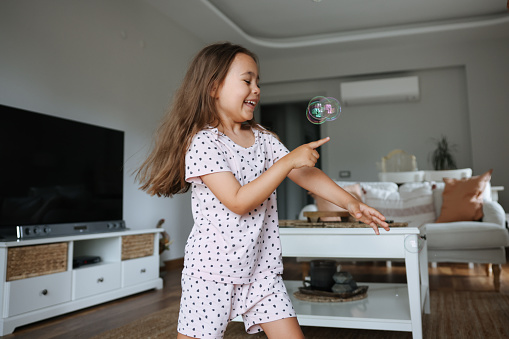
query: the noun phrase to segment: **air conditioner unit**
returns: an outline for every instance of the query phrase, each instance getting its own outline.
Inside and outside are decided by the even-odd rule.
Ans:
[[[419,101],[419,85],[417,76],[407,76],[409,77],[392,78],[349,82],[341,83],[341,104],[347,106],[367,104]]]

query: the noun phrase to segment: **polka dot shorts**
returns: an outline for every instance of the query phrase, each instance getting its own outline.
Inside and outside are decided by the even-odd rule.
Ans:
[[[237,316],[242,315],[247,333],[254,333],[262,331],[259,324],[296,316],[289,296],[281,276],[277,275],[249,284],[229,284],[203,280],[198,278],[182,275],[182,293],[178,323],[178,332],[185,335],[196,338],[222,338],[228,323]]]

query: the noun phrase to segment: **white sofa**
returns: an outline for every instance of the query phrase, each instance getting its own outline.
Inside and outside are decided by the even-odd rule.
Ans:
[[[500,272],[500,265],[506,263],[505,247],[509,245],[509,234],[506,225],[506,215],[501,205],[491,198],[491,188],[488,184],[483,194],[483,217],[481,221],[467,221],[440,223],[435,223],[441,211],[444,183],[424,182],[406,183],[400,186],[391,182],[346,182],[337,181],[336,183],[342,187],[349,188],[356,184],[360,186],[362,193],[361,199],[369,205],[381,211],[388,219],[397,222],[408,222],[410,226],[421,228],[421,234],[426,235],[428,250],[428,261],[434,265],[441,262],[450,262],[487,264],[487,268],[492,267],[495,289],[499,290]],[[316,205],[307,205],[302,210],[299,218],[304,219],[303,211],[318,211]]]

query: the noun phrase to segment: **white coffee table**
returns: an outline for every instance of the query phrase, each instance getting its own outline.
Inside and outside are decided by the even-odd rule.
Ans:
[[[292,300],[300,325],[402,331],[412,332],[414,339],[422,339],[422,310],[429,314],[430,310],[428,270],[426,241],[421,238],[417,227],[393,227],[390,231],[380,230],[380,235],[376,235],[371,228],[296,228],[287,227],[279,229],[284,257],[373,259],[395,260],[404,259],[406,267],[407,284],[357,282],[361,285],[369,285],[367,298],[358,301],[326,303],[303,301],[295,298],[293,294],[303,283],[299,281],[284,281]]]

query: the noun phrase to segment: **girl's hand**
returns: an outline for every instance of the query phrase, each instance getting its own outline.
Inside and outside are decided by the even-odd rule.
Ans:
[[[319,157],[319,155],[316,149],[330,140],[327,136],[326,138],[305,144],[302,145],[295,149],[284,157],[289,161],[293,169],[304,167],[314,167]]]
[[[357,201],[349,203],[347,207],[349,212],[353,217],[362,222],[371,226],[374,230],[377,235],[379,234],[378,226],[382,226],[386,231],[390,231],[389,225],[385,222],[385,218],[380,212],[373,208],[363,203]]]

